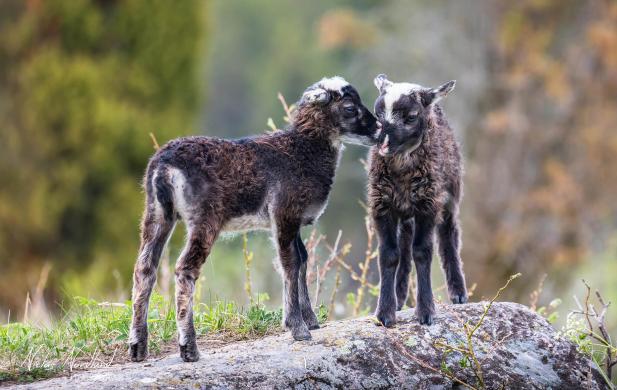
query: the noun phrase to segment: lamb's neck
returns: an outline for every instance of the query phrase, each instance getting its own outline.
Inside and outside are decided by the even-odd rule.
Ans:
[[[294,160],[298,161],[307,172],[321,177],[325,180],[330,180],[334,175],[344,148],[343,144],[338,140],[333,140],[338,142],[333,142],[330,136],[333,132],[329,130],[325,131],[300,131],[292,128],[288,135],[291,139],[289,152]]]
[[[431,128],[423,137],[419,146],[414,149],[400,153],[392,157],[390,164],[392,169],[399,172],[406,171],[412,171],[419,167],[424,165],[431,157],[431,145],[432,133]]]
[[[292,125],[290,133],[293,137],[295,137],[299,144],[310,146],[312,150],[317,150],[321,153],[325,153],[329,155],[338,155],[344,148],[339,136],[337,136],[338,132],[334,129],[318,127],[306,128],[308,127],[296,127]]]

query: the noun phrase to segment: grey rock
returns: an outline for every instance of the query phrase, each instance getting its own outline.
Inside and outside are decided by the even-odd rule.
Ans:
[[[15,387],[37,389],[105,389],[109,388],[212,389],[250,388],[255,389],[381,389],[390,388],[413,389],[440,389],[465,388],[441,371],[444,364],[457,379],[477,387],[478,381],[472,369],[461,363],[463,356],[460,352],[446,353],[435,345],[437,339],[455,346],[466,340],[462,323],[468,320],[477,321],[487,303],[474,303],[462,305],[439,305],[433,326],[422,326],[415,320],[413,309],[397,312],[398,323],[394,329],[377,326],[370,317],[331,322],[312,332],[312,341],[293,342],[289,333],[250,341],[238,342],[209,350],[201,348],[201,359],[195,363],[183,363],[177,354],[140,363],[132,363],[76,373],[70,377],[63,377]],[[608,389],[596,365],[576,350],[576,346],[560,336],[545,319],[521,305],[513,303],[495,303],[473,341],[487,389]]]

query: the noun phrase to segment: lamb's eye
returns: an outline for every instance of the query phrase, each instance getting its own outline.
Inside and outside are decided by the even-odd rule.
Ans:
[[[417,112],[411,112],[407,115],[406,120],[406,121],[410,122],[414,122],[418,117],[418,116]]]
[[[345,112],[348,113],[355,113],[356,111],[355,107],[353,106],[345,106],[344,109]]]

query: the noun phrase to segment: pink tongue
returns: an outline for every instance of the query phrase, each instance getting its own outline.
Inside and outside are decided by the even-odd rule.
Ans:
[[[387,154],[389,151],[389,137],[387,134],[386,136],[384,139],[384,140],[379,149],[379,154],[383,155],[382,156]]]

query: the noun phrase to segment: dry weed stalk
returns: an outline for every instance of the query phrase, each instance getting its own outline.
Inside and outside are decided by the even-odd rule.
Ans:
[[[318,270],[317,252],[320,244],[325,238],[325,236],[321,234],[317,234],[317,229],[312,229],[308,239],[305,243],[305,246],[308,254],[307,265],[307,283],[312,284],[315,280]]]
[[[282,93],[278,92],[277,97],[279,101],[280,101],[285,112],[285,116],[283,118],[284,122],[291,123],[293,116],[295,112],[295,105],[288,105]]]
[[[530,295],[530,302],[529,306],[531,310],[535,312],[537,309],[537,304],[540,296],[543,290],[544,283],[547,277],[546,273],[541,276],[541,277],[539,281],[538,286]]]
[[[285,113],[283,117],[284,122],[288,124],[292,122],[296,107],[292,104],[293,105],[288,105],[283,95],[280,92],[276,95],[281,104]],[[273,119],[270,116],[267,121],[267,126],[271,129],[266,131],[271,133],[276,132],[281,130],[275,123]]]
[[[245,283],[244,285],[245,291],[249,299],[250,304],[253,305],[253,298],[251,276],[251,266],[254,254],[253,252],[248,250],[248,237],[245,232],[243,235],[243,255],[245,267]]]
[[[149,135],[153,143],[153,147],[157,152],[160,148],[159,143],[158,143],[156,138],[154,134],[151,132],[150,131]]]
[[[421,366],[434,372],[440,375],[444,375],[451,380],[461,385],[473,390],[477,390],[479,389],[462,380],[458,378],[448,370],[434,368],[429,364],[423,361],[417,357],[409,353],[401,342],[400,339],[391,337],[386,332],[386,336],[392,344],[396,346],[399,352],[406,357],[412,360]]]
[[[591,288],[585,280],[582,280],[586,288],[586,293],[584,305],[583,307],[575,295],[574,299],[579,309],[571,312],[574,314],[583,316],[587,326],[586,332],[586,336],[599,343],[601,347],[605,349],[605,353],[603,357],[603,362],[607,383],[611,386],[613,368],[617,363],[617,348],[613,343],[606,326],[606,315],[611,302],[606,302],[598,290],[595,291],[596,297],[601,306],[599,311],[591,301]]]
[[[317,266],[316,271],[316,281],[315,302],[317,303],[319,294],[320,294],[323,282],[334,264],[335,260],[339,258],[345,257],[349,252],[351,248],[351,244],[347,243],[339,250],[339,246],[342,233],[339,229],[333,248],[329,247],[330,253],[328,258],[320,269]]]
[[[331,295],[329,302],[328,309],[328,320],[330,317],[330,313],[333,313],[334,309],[335,301],[338,290],[340,286],[341,281],[340,270],[341,272],[340,266],[337,266],[337,270],[336,270],[334,286]]]
[[[509,285],[514,280],[522,275],[518,272],[517,274],[510,276],[506,283],[500,288],[492,299],[488,303],[485,307],[480,319],[473,325],[468,321],[463,323],[463,327],[465,334],[465,343],[460,346],[456,346],[439,339],[435,343],[435,347],[443,349],[447,352],[454,351],[461,353],[466,359],[472,363],[471,367],[480,389],[486,388],[481,363],[476,354],[473,342],[473,336],[481,326],[494,302],[499,298],[501,294]],[[467,387],[472,387],[466,384],[465,384]]]
[[[343,258],[339,256],[335,258],[340,265],[350,273],[351,278],[360,284],[357,289],[353,307],[353,315],[356,316],[360,313],[360,310],[367,288],[375,290],[376,286],[368,281],[368,273],[372,261],[377,257],[378,253],[373,246],[375,233],[368,215],[365,219],[365,226],[367,234],[367,248],[366,248],[364,261],[358,264],[361,273],[357,273],[352,266],[345,262]]]

